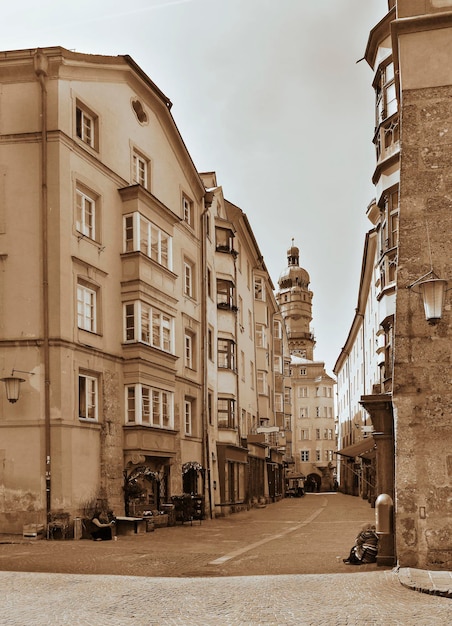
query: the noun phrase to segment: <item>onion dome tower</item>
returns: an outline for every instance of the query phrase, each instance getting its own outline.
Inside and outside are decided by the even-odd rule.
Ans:
[[[276,298],[286,325],[288,336],[290,353],[313,361],[315,340],[310,328],[310,323],[312,319],[312,301],[313,293],[309,288],[310,278],[308,272],[303,268],[299,266],[299,248],[294,245],[294,239],[287,252],[288,266],[281,274],[278,280],[279,290],[276,294]]]

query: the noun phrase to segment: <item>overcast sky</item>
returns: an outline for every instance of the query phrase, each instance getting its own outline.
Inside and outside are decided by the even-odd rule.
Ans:
[[[286,253],[293,237],[300,250],[300,264],[309,272],[314,299],[312,328],[317,340],[315,359],[324,361],[330,374],[348,335],[357,301],[364,237],[371,226],[364,214],[374,194],[371,179],[375,163],[372,139],[374,125],[372,73],[363,58],[370,29],[387,13],[387,0],[135,0],[129,4],[123,0],[23,0],[2,6],[2,50],[60,46],[80,52],[110,55],[129,54],[173,103],[172,113],[198,171],[214,171],[226,197],[246,213],[275,287],[282,270],[287,266]]]

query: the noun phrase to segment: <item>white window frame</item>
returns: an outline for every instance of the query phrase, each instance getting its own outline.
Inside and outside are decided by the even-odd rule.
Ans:
[[[192,436],[193,432],[193,401],[190,399],[184,399],[184,431],[186,436]]]
[[[258,394],[263,395],[268,395],[268,393],[267,372],[263,370],[258,370],[257,373],[257,388]]]
[[[183,267],[184,275],[183,273],[184,283],[183,289],[185,297],[193,298],[193,266],[189,261],[184,261]]]
[[[167,233],[148,220],[138,212],[124,216],[123,228],[124,236],[123,249],[125,253],[130,252],[139,251],[159,264],[172,271],[172,236]]]
[[[148,187],[148,166],[149,168],[148,160],[136,151],[134,151],[132,157],[133,182],[139,184],[143,187],[147,189]]]
[[[309,450],[300,450],[300,461],[303,462],[309,462],[310,452]]]
[[[174,393],[169,391],[148,386],[140,383],[125,386],[126,409],[125,414],[126,424],[159,428],[167,430],[174,430]]]
[[[264,324],[256,322],[255,326],[256,346],[256,347],[261,348],[266,348],[267,346],[267,328]]]
[[[182,209],[183,221],[191,227],[193,227],[193,201],[187,196],[184,193],[182,196]]]
[[[98,394],[98,378],[84,374],[79,374],[78,379],[78,413],[79,419],[86,421],[98,421],[98,405],[99,401]]]
[[[76,188],[76,230],[83,235],[93,240],[96,240],[96,198],[83,191],[79,188]]]
[[[184,355],[185,367],[190,369],[194,369],[193,365],[194,361],[194,356],[193,352],[194,348],[194,339],[191,333],[186,332],[184,336]]]
[[[263,277],[259,276],[255,276],[254,279],[254,299],[260,301],[265,301],[265,286]]]
[[[82,283],[77,283],[77,325],[79,329],[95,333],[97,332],[97,290],[89,287]]]
[[[81,103],[77,101],[76,106],[76,136],[85,144],[94,149],[96,148],[97,118],[93,113],[88,111],[86,107]]]
[[[124,328],[124,343],[143,343],[152,347],[174,355],[174,318],[156,308],[149,305],[141,301],[136,301],[125,303],[123,308]]]

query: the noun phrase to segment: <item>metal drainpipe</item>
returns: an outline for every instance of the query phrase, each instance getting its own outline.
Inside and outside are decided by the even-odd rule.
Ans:
[[[210,205],[209,200],[204,197],[204,210],[201,216],[201,231],[202,245],[201,249],[202,259],[201,263],[202,267],[201,294],[202,307],[201,320],[201,330],[202,336],[201,351],[203,399],[202,404],[202,415],[203,437],[204,441],[203,446],[203,465],[207,482],[207,489],[209,517],[212,518],[212,504],[211,479],[209,429],[207,409],[208,401],[208,393],[207,338],[208,333],[207,322],[207,296],[206,291],[207,269],[207,262],[206,241],[207,233],[206,225],[207,213],[212,201],[210,198]]]
[[[34,69],[41,88],[41,228],[42,266],[42,281],[43,297],[42,301],[43,323],[44,374],[45,382],[44,391],[45,419],[45,480],[46,502],[46,515],[47,525],[50,521],[51,505],[51,452],[50,429],[50,368],[49,345],[49,305],[48,282],[48,207],[47,184],[47,96],[46,83],[48,64],[48,60],[42,50],[38,49],[34,57]]]

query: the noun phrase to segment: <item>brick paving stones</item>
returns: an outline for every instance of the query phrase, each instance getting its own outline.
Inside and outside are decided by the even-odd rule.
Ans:
[[[289,499],[228,517],[189,525],[158,529],[153,533],[119,538],[116,542],[68,541],[31,541],[0,544],[0,626],[65,626],[105,626],[156,626],[165,625],[204,626],[266,625],[365,626],[377,624],[396,625],[437,626],[452,623],[452,603],[449,598],[417,593],[401,584],[396,570],[372,564],[358,567],[346,566],[342,561],[362,524],[374,520],[374,512],[367,502],[341,494],[310,494],[301,499]],[[415,579],[415,570],[401,572],[407,585]],[[435,583],[447,584],[447,573],[438,572]]]

